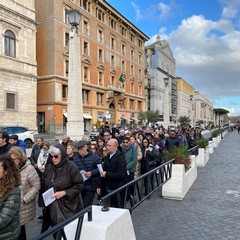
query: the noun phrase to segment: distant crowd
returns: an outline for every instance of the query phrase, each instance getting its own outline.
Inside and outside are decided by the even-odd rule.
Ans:
[[[160,165],[164,162],[164,153],[183,144],[188,149],[192,148],[195,139],[201,137],[201,128],[193,129],[189,127],[183,128],[175,128],[165,129],[161,126],[154,130],[147,127],[146,130],[138,129],[134,131],[130,129],[126,131],[122,129],[118,130],[115,126],[111,128],[106,124],[99,129],[99,135],[93,143],[88,136],[83,136],[81,141],[74,141],[68,136],[63,136],[59,144],[52,146],[46,141],[42,137],[38,137],[32,149],[30,157],[27,157],[24,142],[15,135],[10,136],[6,131],[0,131],[0,239],[14,239],[25,240],[27,237],[25,226],[36,217],[36,208],[35,204],[37,199],[38,205],[42,210],[42,215],[37,217],[42,220],[42,232],[73,215],[83,208],[93,204],[94,201],[100,200],[102,196],[116,189]],[[144,194],[147,195],[150,190],[150,184],[146,181],[144,184]],[[120,207],[115,198],[111,200],[111,207]],[[51,192],[50,197],[45,197],[47,192]]]

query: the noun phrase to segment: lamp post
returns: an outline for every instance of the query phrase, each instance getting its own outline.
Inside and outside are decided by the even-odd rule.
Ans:
[[[192,116],[191,120],[192,122],[192,126],[195,130],[194,121],[194,107],[193,103],[194,105],[193,100],[193,95],[190,95],[190,99],[191,105],[190,107],[191,111],[190,112]]]
[[[164,78],[165,87],[164,98],[164,126],[167,130],[169,125],[170,124],[169,119],[169,77],[165,77],[167,78]]]
[[[68,87],[68,101],[67,112],[68,116],[67,129],[67,134],[71,139],[75,140],[79,140],[84,134],[83,110],[82,99],[82,85],[81,76],[80,53],[80,43],[78,31],[78,27],[80,22],[81,15],[79,11],[74,9],[67,12],[68,17],[71,27],[69,43],[69,64]]]

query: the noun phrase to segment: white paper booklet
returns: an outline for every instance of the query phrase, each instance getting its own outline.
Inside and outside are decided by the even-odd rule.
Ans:
[[[101,164],[97,164],[98,169],[100,173],[100,176],[103,171],[102,165]]]
[[[49,189],[42,194],[44,202],[44,203],[46,207],[56,200],[56,199],[51,197],[54,195],[54,191],[53,187]]]
[[[82,170],[80,172],[83,178],[83,181],[85,181],[89,178],[85,176],[86,171]]]

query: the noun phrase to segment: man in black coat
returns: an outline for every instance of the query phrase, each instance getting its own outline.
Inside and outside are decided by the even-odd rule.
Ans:
[[[33,146],[30,158],[29,158],[32,165],[37,169],[38,169],[37,161],[41,150],[43,146],[44,139],[41,137],[37,137],[36,142],[37,143]]]
[[[170,129],[169,133],[169,137],[166,140],[165,147],[167,151],[168,151],[176,147],[179,147],[180,145],[181,143],[182,145],[181,141],[177,135],[176,137],[176,133],[174,129]]]
[[[127,173],[126,166],[127,164],[124,155],[124,153],[120,151],[118,147],[119,145],[117,140],[115,139],[110,139],[107,144],[107,147],[109,154],[105,160],[103,164],[103,171],[101,174],[101,186],[97,189],[97,193],[101,195],[101,190],[105,189],[102,193],[103,195],[109,193],[125,184],[127,180]],[[117,207],[118,206],[119,208],[118,200],[114,196],[111,200],[111,206]]]

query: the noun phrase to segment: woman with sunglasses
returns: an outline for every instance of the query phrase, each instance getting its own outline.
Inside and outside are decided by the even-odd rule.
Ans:
[[[11,158],[1,155],[0,156],[0,240],[17,240],[20,233],[20,225],[19,214],[21,198],[21,194],[19,186],[21,183],[21,178],[19,170],[14,162]]]
[[[153,150],[153,147],[151,143],[150,142],[149,138],[145,137],[142,141],[142,154],[141,169],[141,173],[142,175],[148,172],[153,169],[156,165],[157,164],[156,160],[156,156]],[[144,180],[145,190],[145,195],[147,195],[152,189],[152,175],[151,177],[151,181],[149,178],[145,178]]]
[[[54,193],[52,197],[55,201],[49,205],[45,207],[43,220],[42,231],[46,231],[49,227],[57,224],[73,215],[82,209],[82,203],[80,194],[83,187],[83,179],[77,167],[73,162],[68,160],[65,148],[60,144],[59,144],[49,149],[50,159],[50,163],[46,167],[44,172],[42,176],[42,192],[44,192],[52,188],[53,188]]]
[[[30,222],[35,218],[36,214],[36,198],[38,193],[40,189],[40,180],[38,175],[35,169],[31,164],[27,157],[19,147],[14,146],[8,151],[8,155],[15,163],[18,168],[19,168],[21,176],[21,183],[20,187],[21,191],[21,196],[20,215],[21,233],[18,238],[18,240],[25,240],[27,239],[25,225]]]
[[[108,152],[109,154],[107,147],[105,146],[101,149],[101,153],[100,160],[101,158],[101,163],[104,163],[105,160],[108,156]]]

